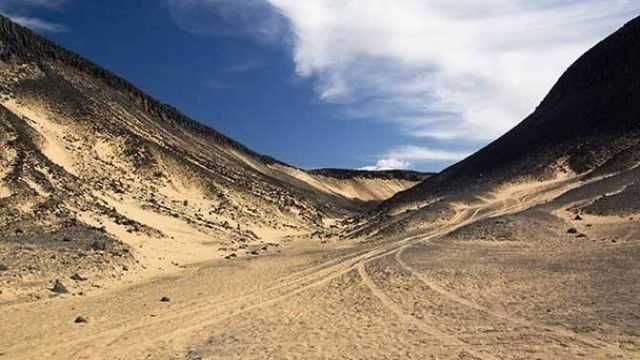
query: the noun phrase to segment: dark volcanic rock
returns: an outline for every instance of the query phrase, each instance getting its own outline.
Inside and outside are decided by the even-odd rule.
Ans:
[[[105,251],[107,248],[107,243],[106,241],[101,239],[96,239],[98,240],[94,240],[91,245],[91,249],[98,251]]]
[[[68,289],[66,287],[60,280],[56,279],[51,290],[53,292],[57,294],[65,294],[69,293]]]
[[[75,281],[85,281],[89,279],[87,278],[82,276],[76,273],[77,274],[72,275],[70,278]]]
[[[492,184],[528,178],[547,178],[553,174],[552,167],[561,160],[566,162],[571,170],[582,174],[613,161],[604,173],[626,169],[637,164],[637,153],[640,140],[640,40],[640,16],[588,51],[567,70],[533,113],[508,133],[466,159],[429,178],[415,187],[400,193],[381,205],[381,209],[388,209],[412,202],[434,198],[440,195],[470,191]],[[636,156],[629,156],[628,152],[635,152]]]

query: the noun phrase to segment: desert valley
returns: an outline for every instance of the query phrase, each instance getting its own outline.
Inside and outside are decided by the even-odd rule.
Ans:
[[[630,22],[583,55],[564,74],[532,114],[506,134],[469,157],[438,173],[328,169],[304,170],[256,152],[143,93],[127,81],[2,16],[0,20],[0,359],[621,359],[640,359],[640,80],[640,17]]]

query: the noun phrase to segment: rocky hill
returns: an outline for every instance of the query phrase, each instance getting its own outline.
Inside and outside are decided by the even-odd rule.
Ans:
[[[563,75],[535,111],[512,130],[468,158],[429,178],[416,187],[398,194],[383,204],[383,208],[391,208],[436,198],[446,194],[487,190],[500,184],[531,180],[548,180],[563,175],[595,172],[601,175],[634,167],[639,164],[640,120],[640,68],[638,64],[640,57],[640,18],[636,18],[582,56]]]

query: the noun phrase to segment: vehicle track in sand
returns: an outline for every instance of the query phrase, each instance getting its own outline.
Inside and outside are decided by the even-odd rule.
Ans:
[[[170,311],[151,320],[134,316],[116,323],[110,323],[105,327],[92,329],[87,327],[80,337],[71,341],[60,341],[61,337],[69,339],[72,334],[58,333],[41,346],[36,347],[17,345],[4,350],[15,359],[29,359],[53,356],[58,358],[62,353],[68,358],[101,358],[125,358],[129,355],[144,352],[158,344],[167,341],[186,346],[189,336],[201,330],[247,312],[277,304],[310,289],[326,284],[352,271],[358,272],[363,282],[386,308],[407,324],[416,327],[441,339],[445,346],[467,346],[467,351],[472,352],[474,347],[425,323],[419,319],[405,312],[372,281],[366,272],[365,264],[380,258],[393,255],[400,266],[426,285],[443,296],[472,310],[488,314],[518,325],[537,328],[564,338],[574,339],[594,349],[618,350],[594,339],[576,334],[568,330],[538,324],[489,309],[452,293],[426,278],[402,260],[402,253],[413,245],[440,237],[459,228],[481,220],[526,209],[530,205],[520,201],[509,205],[507,201],[499,200],[495,202],[462,209],[448,222],[428,233],[374,246],[367,249],[360,249],[285,276],[279,281],[272,282],[270,286],[226,299],[217,299],[175,305]],[[489,358],[486,354],[476,356],[482,358]],[[497,202],[501,205],[496,208]]]

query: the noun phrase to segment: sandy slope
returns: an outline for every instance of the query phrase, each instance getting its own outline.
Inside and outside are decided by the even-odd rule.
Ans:
[[[483,203],[457,207],[456,215],[419,236],[394,238],[362,243],[298,241],[268,256],[197,263],[168,276],[127,284],[86,297],[68,296],[26,305],[4,306],[0,348],[7,359],[55,358],[64,359],[258,359],[270,358],[317,359],[334,358],[357,359],[385,358],[494,359],[550,359],[554,358],[633,359],[640,356],[640,304],[634,295],[638,292],[637,273],[631,263],[640,257],[640,245],[635,234],[613,243],[598,238],[627,231],[612,220],[587,218],[581,228],[590,233],[587,240],[566,234],[566,229],[576,223],[565,209],[551,206],[548,199],[561,190],[547,183],[522,184],[496,192]],[[89,319],[87,324],[73,323],[79,314]],[[511,222],[518,231],[502,237]],[[577,188],[575,182],[561,187],[566,191]],[[485,238],[487,226],[496,238]],[[168,303],[159,302],[164,295],[172,300]]]

